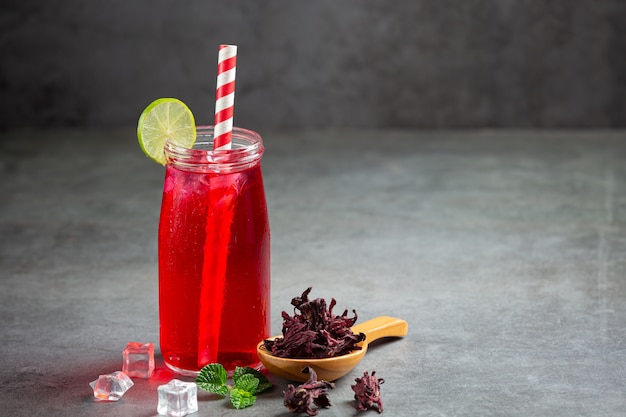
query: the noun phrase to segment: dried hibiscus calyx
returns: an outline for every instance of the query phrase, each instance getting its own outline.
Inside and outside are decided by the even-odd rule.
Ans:
[[[291,303],[294,307],[294,317],[283,311],[282,315],[283,319],[282,337],[264,340],[264,347],[275,356],[286,358],[328,358],[343,355],[355,350],[362,349],[357,345],[366,338],[363,333],[354,334],[351,328],[357,320],[357,312],[353,310],[354,317],[349,318],[347,308],[341,316],[334,315],[332,311],[337,302],[333,298],[329,306],[323,298],[309,300],[308,296],[312,288],[310,287],[299,297],[292,298]]]
[[[295,388],[293,384],[289,384],[286,391],[284,391],[284,405],[293,413],[300,413],[305,412],[310,416],[314,416],[318,414],[318,409],[311,408],[314,403],[317,407],[330,407],[331,403],[328,394],[328,390],[334,388],[334,384],[323,380],[318,381],[316,372],[310,367],[306,367],[301,372],[309,374],[309,379],[304,383]]]
[[[373,371],[370,376],[367,371],[365,371],[362,378],[355,378],[356,384],[351,386],[355,394],[355,399],[357,402],[356,408],[360,411],[364,411],[373,408],[376,404],[378,413],[383,413],[383,405],[380,393],[380,385],[384,383],[384,379],[375,377],[375,371]]]

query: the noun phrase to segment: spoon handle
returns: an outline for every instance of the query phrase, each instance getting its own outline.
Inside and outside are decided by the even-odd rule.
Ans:
[[[406,335],[408,331],[408,323],[404,320],[397,318],[385,316],[381,316],[356,325],[352,327],[353,333],[357,334],[362,332],[366,334],[366,343],[370,343],[378,339],[385,337],[402,337]]]

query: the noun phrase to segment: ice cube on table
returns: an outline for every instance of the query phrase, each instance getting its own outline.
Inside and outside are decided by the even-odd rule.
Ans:
[[[123,366],[122,371],[131,377],[148,378],[152,375],[155,366],[154,361],[154,347],[153,343],[129,342],[123,352]]]
[[[181,417],[198,411],[197,394],[197,387],[195,383],[181,381],[177,379],[173,379],[167,384],[161,385],[157,388],[158,392],[158,401],[157,410],[158,414],[176,417]]]
[[[94,393],[94,397],[101,400],[118,401],[124,394],[124,393],[134,385],[133,381],[123,372],[117,371],[110,374],[100,375],[98,379],[90,383]]]

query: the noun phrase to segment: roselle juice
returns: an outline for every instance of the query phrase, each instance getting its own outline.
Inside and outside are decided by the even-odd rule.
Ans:
[[[255,345],[269,336],[270,301],[270,234],[260,161],[263,150],[261,138],[253,132],[237,129],[233,131],[233,151],[211,151],[209,142],[202,142],[204,135],[210,138],[211,130],[198,128],[198,144],[191,151],[166,145],[167,164],[165,175],[159,232],[159,285],[160,347],[166,365],[176,371],[185,374],[192,374],[208,363],[221,363],[230,371],[236,366],[255,366],[258,362]]]

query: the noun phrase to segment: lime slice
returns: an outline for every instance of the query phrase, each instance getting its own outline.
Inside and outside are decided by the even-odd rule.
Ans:
[[[196,129],[194,116],[188,107],[180,100],[173,98],[160,98],[148,105],[141,115],[138,123],[137,132],[139,144],[144,153],[153,160],[163,165],[166,163],[164,152],[164,147],[167,140],[169,140],[180,147],[189,148],[193,147],[196,140]]]

